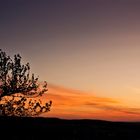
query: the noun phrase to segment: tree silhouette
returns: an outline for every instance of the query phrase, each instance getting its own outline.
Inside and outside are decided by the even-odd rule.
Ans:
[[[51,108],[52,100],[47,103],[42,103],[40,99],[37,98],[43,95],[43,94],[47,92],[47,82],[44,82],[44,84],[40,89],[40,85],[38,83],[38,78],[35,78],[33,73],[30,78],[30,67],[29,63],[28,63],[24,65],[21,64],[21,58],[20,54],[14,55],[14,59],[11,59],[9,55],[8,57],[7,54],[1,50],[0,51],[0,115],[5,116],[30,116],[39,115],[42,113],[50,111],[50,106]]]

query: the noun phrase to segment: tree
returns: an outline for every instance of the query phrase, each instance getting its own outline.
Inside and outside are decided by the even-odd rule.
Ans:
[[[47,92],[47,83],[45,80],[44,84],[40,90],[40,86],[38,83],[38,78],[35,78],[34,74],[33,73],[30,77],[30,67],[29,63],[25,64],[26,65],[21,64],[21,56],[18,54],[14,55],[14,59],[11,59],[9,55],[8,57],[7,54],[1,50],[0,51],[0,115],[3,116],[30,116],[39,115],[42,113],[50,111],[50,108],[52,104],[52,100],[47,103],[42,103],[42,101],[37,98],[43,95],[43,94]]]

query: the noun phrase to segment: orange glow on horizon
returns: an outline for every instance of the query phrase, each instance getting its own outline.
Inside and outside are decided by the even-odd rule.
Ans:
[[[99,119],[103,120],[122,121],[139,121],[140,115],[140,109],[136,108],[130,108],[125,105],[118,100],[110,98],[99,97],[92,94],[83,92],[76,90],[69,89],[60,87],[59,86],[49,85],[48,89],[49,89],[48,93],[44,96],[42,97],[45,101],[44,97],[48,99],[46,100],[52,100],[53,102],[53,104],[50,112],[43,114],[43,117],[55,117],[69,119]]]

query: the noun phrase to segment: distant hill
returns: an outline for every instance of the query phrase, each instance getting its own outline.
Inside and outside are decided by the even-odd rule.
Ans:
[[[27,140],[27,139],[32,140],[47,140],[47,139],[51,140],[55,139],[56,140],[95,140],[102,139],[118,140],[122,139],[127,140],[129,139],[134,140],[140,140],[140,122],[114,122],[95,120],[67,120],[55,118],[27,118],[7,117],[0,117],[0,135],[3,139],[18,140],[22,139]]]

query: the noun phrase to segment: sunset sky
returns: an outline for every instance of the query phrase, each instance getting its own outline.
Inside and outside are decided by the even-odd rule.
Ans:
[[[91,118],[113,120],[140,120],[140,7],[140,1],[136,0],[0,0],[0,48],[12,57],[15,53],[20,53],[24,62],[29,62],[31,66],[31,70],[39,77],[40,81],[48,80],[48,87],[49,91],[47,97],[53,100],[54,105],[51,112],[50,112],[45,116],[68,118]]]

